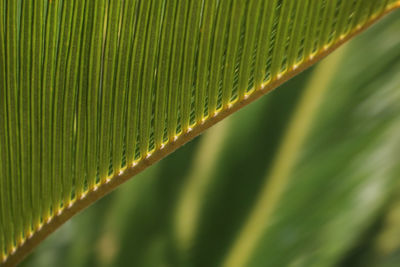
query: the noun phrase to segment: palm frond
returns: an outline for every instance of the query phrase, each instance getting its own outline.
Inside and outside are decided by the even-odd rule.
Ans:
[[[365,1],[296,1],[292,0],[248,1],[140,1],[130,0],[90,1],[4,1],[0,2],[0,173],[0,258],[5,265],[11,265],[20,260],[41,240],[72,216],[134,175],[173,151],[225,117],[273,89],[320,59],[387,13],[400,6],[399,0]]]

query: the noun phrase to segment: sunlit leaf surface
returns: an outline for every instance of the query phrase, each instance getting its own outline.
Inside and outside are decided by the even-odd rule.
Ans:
[[[159,159],[224,117],[267,92],[316,61],[350,37],[399,4],[398,0],[360,1],[327,0],[211,1],[91,1],[2,1],[0,6],[0,259],[7,264],[15,263],[51,231],[74,214],[131,176]],[[75,266],[97,262],[106,265],[158,266],[162,264],[205,266],[223,265],[230,266],[314,266],[334,265],[350,248],[387,200],[394,186],[399,167],[399,57],[398,20],[392,19],[329,58],[315,69],[290,82],[281,93],[276,93],[213,129],[208,135],[190,146],[198,146],[196,151],[187,149],[157,167],[129,186],[102,209],[81,221],[82,229],[92,229],[83,237],[75,236],[76,247],[66,250],[72,255],[63,264]]]
[[[400,220],[398,213],[400,122],[400,37],[397,33],[400,26],[399,13],[394,15],[373,28],[329,57],[339,57],[335,71],[331,71],[331,59],[301,74],[271,94],[213,127],[202,136],[135,178],[112,195],[102,200],[86,212],[73,219],[40,247],[36,254],[29,258],[24,266],[161,266],[216,266],[226,262],[239,235],[247,223],[264,187],[268,188],[271,171],[274,167],[285,136],[301,130],[293,127],[293,119],[301,101],[315,79],[319,80],[321,71],[327,71],[330,77],[314,113],[301,146],[294,152],[297,158],[288,173],[287,181],[268,218],[260,222],[264,228],[258,233],[260,238],[245,258],[249,266],[397,266],[400,246],[398,239]]]

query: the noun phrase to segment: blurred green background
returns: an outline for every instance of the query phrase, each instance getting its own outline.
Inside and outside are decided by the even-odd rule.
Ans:
[[[335,52],[325,60],[294,78],[276,90],[216,125],[202,135],[125,184],[68,222],[45,241],[23,262],[22,266],[218,266],[232,258],[241,257],[248,266],[400,266],[400,13],[395,12]],[[234,248],[242,245],[248,248],[235,252]]]

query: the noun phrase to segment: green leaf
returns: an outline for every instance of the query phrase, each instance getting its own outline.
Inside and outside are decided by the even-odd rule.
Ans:
[[[315,1],[309,0],[227,1],[56,1],[0,1],[0,103],[0,257],[5,265],[12,265],[18,262],[44,238],[71,217],[131,177],[167,155],[225,117],[270,91],[319,60],[384,15],[400,5],[398,0],[366,1]],[[253,198],[254,208],[249,207],[236,218],[236,224],[237,238],[230,234],[225,253],[209,252],[210,265],[219,262],[256,263],[259,259],[257,247],[272,250],[261,235],[264,231],[263,222],[272,215],[276,205],[284,205],[281,199],[290,186],[291,176],[302,177],[308,173],[329,170],[329,166],[317,168],[306,160],[311,155],[302,153],[302,146],[312,151],[318,143],[328,145],[330,138],[322,139],[329,118],[329,110],[314,117],[322,101],[329,100],[325,108],[337,109],[356,97],[348,90],[348,99],[335,95],[331,83],[336,74],[331,66],[340,66],[341,59],[335,56],[320,66],[314,79],[305,90],[303,99],[294,112],[288,132],[280,134],[283,145],[276,148],[277,156],[271,162],[270,179],[264,188],[260,182],[259,200]],[[215,170],[212,166],[208,169],[193,170],[184,188],[190,192],[199,190],[197,194],[175,192],[181,199],[177,208],[177,247],[186,248],[198,231],[207,231],[211,216],[202,216],[203,196]],[[387,128],[370,129],[370,135],[338,147],[337,152],[349,157],[369,140],[373,149],[382,144],[379,137],[393,125],[387,121]],[[167,234],[159,238],[151,249],[141,256],[144,264],[158,264],[157,259],[150,256],[162,254],[169,241]],[[210,154],[206,147],[196,160],[201,164],[221,166],[220,173],[226,168],[217,160],[222,150]],[[189,226],[179,226],[187,215],[178,215],[180,210],[190,210],[195,217]],[[221,130],[209,142],[222,142],[224,135],[234,130]],[[298,125],[305,127],[298,136],[291,131]],[[382,69],[374,61],[371,75]],[[348,173],[357,174],[357,166],[349,166]],[[201,183],[199,171],[209,178]],[[352,149],[345,153],[339,149],[351,145]],[[226,181],[222,180],[213,189],[218,190]],[[297,171],[298,157],[304,164]],[[258,118],[275,115],[268,111]],[[330,255],[321,253],[321,260]],[[331,106],[333,98],[338,106]],[[325,160],[320,166],[330,165]],[[337,77],[347,77],[345,72]],[[261,123],[254,118],[254,125]],[[258,168],[265,166],[259,161]],[[185,260],[177,253],[179,260]]]
[[[86,212],[72,219],[68,225],[45,242],[25,266],[70,266],[72,261],[79,266],[123,266],[127,265],[150,266],[218,266],[231,254],[233,245],[257,202],[274,166],[285,136],[301,129],[290,129],[301,100],[309,89],[312,80],[319,79],[322,69],[331,76],[317,107],[311,115],[312,120],[302,146],[297,150],[298,156],[280,196],[268,218],[261,223],[264,227],[252,253],[248,253],[248,266],[376,266],[393,263],[396,267],[398,220],[393,220],[398,206],[399,144],[399,74],[400,36],[396,33],[400,25],[399,14],[394,14],[363,35],[356,38],[341,51],[330,56],[340,60],[337,71],[331,70],[331,65],[324,62],[296,77],[271,94],[213,127],[203,135],[129,182]],[[85,252],[77,251],[76,246],[86,247]],[[380,229],[374,230],[381,220],[383,225]],[[71,241],[65,243],[65,236],[71,236]]]

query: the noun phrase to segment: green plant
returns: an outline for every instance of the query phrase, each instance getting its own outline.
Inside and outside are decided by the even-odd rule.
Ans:
[[[5,89],[1,91],[1,169],[1,229],[0,250],[8,260],[4,264],[13,264],[49,233],[73,215],[132,176],[171,152],[213,124],[287,80],[324,56],[387,12],[398,6],[398,1],[223,1],[188,2],[136,1],[89,1],[60,1],[16,2],[0,5],[0,24],[0,42],[1,80]],[[293,141],[282,147],[271,172],[274,190],[261,194],[261,217],[255,208],[255,224],[245,228],[255,232],[249,240],[238,241],[239,251],[247,254],[251,251],[264,227],[262,222],[270,215],[281,196],[298,155],[287,158],[285,151],[301,147],[308,134],[308,130],[286,138]],[[325,94],[335,72],[333,67],[339,66],[340,56],[336,54],[321,70],[304,94],[305,108],[300,104],[293,121],[307,127]],[[190,242],[193,231],[189,229],[179,238],[183,244]],[[233,250],[233,263],[245,263],[247,258],[236,260],[235,244]],[[365,144],[354,139],[347,147]],[[378,133],[373,131],[366,138],[379,138]],[[380,127],[375,130],[386,132],[386,128]],[[181,203],[187,203],[184,195]],[[16,253],[9,255],[17,247]],[[208,24],[203,21],[215,21]]]

